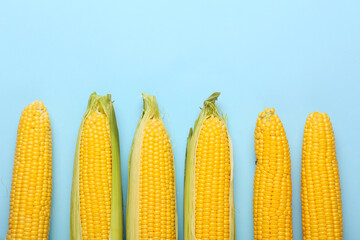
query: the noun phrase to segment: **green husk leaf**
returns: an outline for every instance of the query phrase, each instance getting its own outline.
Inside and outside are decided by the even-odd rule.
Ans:
[[[88,106],[81,123],[78,135],[74,162],[73,179],[71,195],[70,226],[70,240],[82,240],[82,234],[80,212],[79,180],[79,167],[80,147],[81,135],[85,121],[90,114],[95,111],[103,112],[107,117],[109,121],[112,156],[112,188],[111,207],[110,240],[118,240],[123,239],[123,221],[122,198],[121,173],[120,164],[119,136],[113,104],[110,93],[105,96],[99,96],[94,92],[89,99]]]
[[[195,122],[194,129],[190,128],[189,135],[187,141],[186,155],[185,164],[185,174],[184,197],[184,239],[191,240],[196,240],[195,233],[195,173],[196,151],[200,131],[204,121],[208,118],[212,116],[217,116],[226,126],[227,122],[227,117],[222,115],[221,111],[215,103],[219,96],[221,92],[214,92],[208,99],[204,101],[204,106],[201,110],[200,114]],[[234,205],[233,182],[233,153],[231,139],[228,133],[230,144],[231,177],[230,188],[230,239],[235,239],[235,209]]]
[[[143,110],[136,129],[130,152],[129,158],[128,181],[127,198],[126,221],[126,240],[135,240],[139,239],[138,223],[139,219],[139,210],[138,206],[139,198],[139,194],[140,164],[140,157],[142,145],[144,134],[144,129],[147,121],[154,118],[159,120],[162,122],[157,102],[155,97],[144,93],[142,95],[144,104],[143,105]],[[177,212],[175,207],[176,231],[176,240],[178,236],[177,221]]]

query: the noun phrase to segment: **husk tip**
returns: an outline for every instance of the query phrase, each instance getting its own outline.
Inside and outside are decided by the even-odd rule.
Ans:
[[[207,115],[213,115],[211,114],[219,115],[220,117],[219,110],[219,109],[215,103],[215,102],[218,98],[220,94],[220,92],[215,92],[209,96],[204,102],[204,107],[202,109],[206,114]]]
[[[94,92],[90,95],[88,103],[88,109],[97,110],[97,111],[106,112],[107,115],[109,112],[109,106],[110,108],[112,107],[112,103],[111,94],[101,95],[99,95],[95,92]]]
[[[204,102],[204,105],[205,107],[210,104],[214,104],[216,100],[217,100],[221,93],[219,92],[215,92],[209,96]]]
[[[189,131],[188,139],[190,139],[193,133],[193,129],[191,127]]]
[[[144,102],[143,109],[143,113],[147,112],[149,113],[151,117],[160,117],[160,114],[158,106],[156,99],[156,97],[148,94],[146,93],[142,93],[143,101]]]

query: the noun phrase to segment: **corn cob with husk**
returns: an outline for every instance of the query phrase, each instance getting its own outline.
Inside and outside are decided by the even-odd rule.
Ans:
[[[52,185],[52,148],[51,129],[50,122],[47,110],[42,101],[35,101],[23,109],[18,128],[12,183],[10,198],[10,210],[7,240],[14,239],[48,239],[48,235],[50,226],[51,199]]]
[[[87,109],[81,123],[77,143],[74,163],[73,180],[71,196],[70,231],[70,240],[76,240],[89,239],[118,240],[123,239],[122,198],[120,163],[119,142],[118,132],[113,104],[111,100],[111,95],[99,96],[94,92],[90,97]]]
[[[338,165],[335,147],[335,138],[334,133],[330,119],[326,113],[315,112],[310,114],[307,119],[304,132],[302,155],[301,190],[303,239],[343,239],[342,209],[340,181]]]
[[[291,201],[292,197],[291,174],[291,164],[289,147],[284,128],[279,118],[274,109],[266,108],[258,117],[255,130],[255,151],[257,161],[254,182],[253,212],[254,224],[254,239],[292,239],[292,214]]]
[[[177,220],[176,201],[175,176],[173,154],[170,139],[160,115],[157,103],[155,97],[147,94],[143,94],[144,106],[135,134],[130,153],[129,162],[128,195],[127,194],[126,230],[127,240],[164,239],[177,239]]]
[[[220,93],[216,92],[206,100],[198,118],[195,123],[194,130],[190,129],[187,146],[184,194],[184,240],[219,239],[235,239],[235,214],[233,184],[233,161],[232,146],[226,123],[226,119],[220,115],[219,110],[215,103]]]

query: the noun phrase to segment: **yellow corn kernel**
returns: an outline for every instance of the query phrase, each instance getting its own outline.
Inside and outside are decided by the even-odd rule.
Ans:
[[[257,161],[254,182],[253,210],[254,226],[254,239],[292,239],[292,214],[291,201],[292,197],[291,180],[291,165],[289,147],[284,128],[279,118],[274,109],[267,108],[258,116],[255,132],[255,151]]]
[[[343,239],[342,210],[340,180],[335,147],[335,138],[334,133],[330,119],[326,113],[315,112],[310,114],[306,122],[304,133],[302,159],[301,186],[302,213],[303,235],[303,239]]]
[[[145,239],[176,239],[175,220],[175,185],[173,157],[170,140],[163,123],[157,119],[151,119],[147,121],[144,130],[144,136],[141,151],[140,169],[139,202],[139,230],[140,240]]]
[[[52,177],[52,150],[51,129],[50,122],[47,110],[42,101],[35,101],[23,109],[18,128],[15,157],[14,163],[12,184],[10,198],[10,210],[8,231],[6,239],[48,239],[50,216],[51,207]]]
[[[79,179],[80,201],[80,213],[82,228],[82,235],[83,239],[109,239],[111,210],[111,194],[112,172],[112,158],[110,136],[110,131],[108,119],[104,113],[95,111],[90,114],[84,123],[80,143],[80,172]]]
[[[200,131],[196,152],[195,181],[195,233],[196,239],[229,239],[230,221],[230,211],[229,207],[230,197],[230,178],[231,174],[230,147],[227,129],[224,123],[216,116],[211,116],[204,121]]]

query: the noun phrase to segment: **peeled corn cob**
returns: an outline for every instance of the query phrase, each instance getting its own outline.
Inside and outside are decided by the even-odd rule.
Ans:
[[[158,239],[177,239],[177,223],[176,200],[175,177],[173,154],[170,139],[161,118],[155,97],[147,94],[143,94],[144,108],[136,130],[129,158],[129,173],[126,221],[127,229],[127,240]]]
[[[123,238],[122,197],[120,163],[119,144],[119,140],[115,114],[111,99],[111,95],[99,96],[94,92],[90,97],[87,110],[81,123],[77,143],[74,164],[73,181],[71,197],[70,239],[74,240],[91,239],[118,240]]]
[[[254,221],[254,239],[292,239],[292,214],[291,201],[292,197],[291,180],[291,165],[289,147],[284,128],[279,118],[274,109],[267,108],[258,116],[255,132],[255,151],[257,161],[254,182],[253,213]]]
[[[302,214],[303,239],[343,239],[342,210],[340,182],[338,164],[336,156],[335,143],[335,138],[334,133],[330,119],[326,113],[315,112],[310,114],[307,119],[304,133],[302,159],[301,186]]]
[[[233,184],[233,162],[232,145],[226,125],[226,118],[221,117],[215,102],[220,94],[216,92],[209,97],[204,103],[204,107],[195,123],[194,130],[190,129],[187,145],[184,196],[184,240],[219,239],[235,239],[235,214]]]
[[[35,101],[27,106],[23,111],[20,120],[17,135],[17,139],[13,173],[12,185],[10,197],[10,204],[9,227],[6,239],[48,239],[51,205],[52,179],[52,148],[51,129],[50,122],[47,110],[42,101]]]

